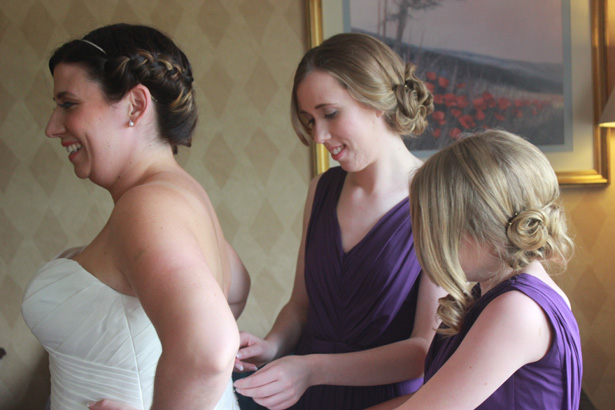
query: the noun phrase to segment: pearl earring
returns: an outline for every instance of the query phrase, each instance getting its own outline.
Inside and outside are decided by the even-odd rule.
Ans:
[[[128,122],[129,127],[133,127],[134,126],[134,122],[131,120],[129,120],[129,124]]]

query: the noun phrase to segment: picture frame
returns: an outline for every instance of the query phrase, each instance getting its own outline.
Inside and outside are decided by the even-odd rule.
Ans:
[[[598,127],[598,120],[608,98],[606,83],[607,64],[606,53],[606,0],[589,0],[589,2],[578,2],[570,0],[562,0],[567,6],[575,8],[570,11],[570,24],[562,24],[570,29],[570,52],[569,56],[572,73],[569,77],[572,84],[568,85],[571,91],[572,105],[570,122],[572,126],[572,150],[568,152],[545,152],[557,174],[560,185],[604,186],[609,183],[609,146],[608,129]],[[308,45],[311,49],[330,36],[344,31],[344,27],[349,27],[349,17],[344,14],[344,4],[353,0],[305,0],[308,20]],[[331,159],[327,151],[321,144],[313,144],[313,165],[314,175],[328,170]],[[582,61],[591,61],[591,64],[583,64]]]

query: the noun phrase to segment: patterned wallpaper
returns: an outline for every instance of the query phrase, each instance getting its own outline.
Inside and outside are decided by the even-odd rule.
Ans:
[[[615,175],[613,171],[615,158],[615,134],[611,130],[610,141],[610,178],[611,184],[607,187],[574,187],[564,188],[562,196],[570,218],[571,229],[574,236],[576,249],[567,271],[554,279],[563,287],[569,297],[580,328],[584,363],[583,388],[597,409],[613,409],[615,401],[615,349],[613,349],[615,337],[615,267]]]
[[[86,243],[98,232],[108,217],[113,202],[107,192],[75,177],[65,151],[57,142],[44,137],[43,130],[52,108],[52,82],[46,66],[50,53],[64,41],[84,34],[96,27],[114,22],[142,23],[156,26],[172,36],[187,54],[193,65],[200,117],[192,148],[180,150],[178,159],[202,184],[209,193],[227,237],[237,250],[251,273],[253,289],[239,327],[262,335],[269,329],[275,316],[290,294],[300,236],[303,205],[311,173],[309,149],[300,144],[290,126],[289,103],[294,70],[306,47],[304,0],[20,0],[0,1],[0,151],[0,344],[8,353],[0,362],[0,409],[42,409],[49,391],[47,357],[21,318],[20,305],[25,286],[39,266],[64,248]]]
[[[49,391],[46,355],[21,318],[20,307],[23,290],[38,266],[64,248],[84,243],[96,234],[110,213],[111,201],[105,191],[75,177],[63,149],[44,137],[43,129],[52,108],[51,80],[45,65],[48,56],[59,43],[104,24],[120,21],[155,25],[172,36],[193,61],[200,118],[192,149],[180,150],[179,161],[205,186],[217,210],[226,235],[239,252],[250,271],[254,283],[246,311],[239,321],[241,328],[263,335],[290,293],[300,233],[302,208],[310,175],[310,154],[295,138],[288,119],[288,104],[293,71],[306,46],[304,0],[30,0],[0,1],[0,344],[8,353],[0,362],[0,409],[41,409]],[[585,363],[584,387],[597,409],[611,409],[615,400],[615,327],[612,322],[615,317],[615,183],[607,187],[565,188],[563,194],[578,248],[567,272],[556,278],[568,293],[581,328]],[[611,164],[615,159],[615,136],[611,136]]]

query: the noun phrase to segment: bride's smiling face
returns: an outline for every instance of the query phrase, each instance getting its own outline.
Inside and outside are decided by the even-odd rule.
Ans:
[[[81,66],[77,64],[60,63],[55,67],[53,75],[54,83],[54,100],[56,104],[45,130],[46,135],[51,138],[58,138],[69,154],[68,158],[74,166],[75,174],[80,178],[88,178],[96,182],[104,181],[107,173],[113,172],[114,167],[122,157],[122,152],[125,148],[122,143],[122,138],[115,138],[128,125],[128,110],[122,110],[123,103],[111,104],[106,101],[103,93],[98,83],[89,78],[86,70]]]

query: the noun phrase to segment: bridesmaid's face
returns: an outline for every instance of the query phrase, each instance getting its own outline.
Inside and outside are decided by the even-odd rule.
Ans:
[[[380,138],[387,129],[381,112],[368,107],[354,99],[351,95],[339,82],[336,78],[323,71],[316,70],[305,77],[299,85],[296,90],[300,117],[309,130],[314,141],[324,145],[334,159],[348,172],[358,171],[373,163],[380,153]]]

